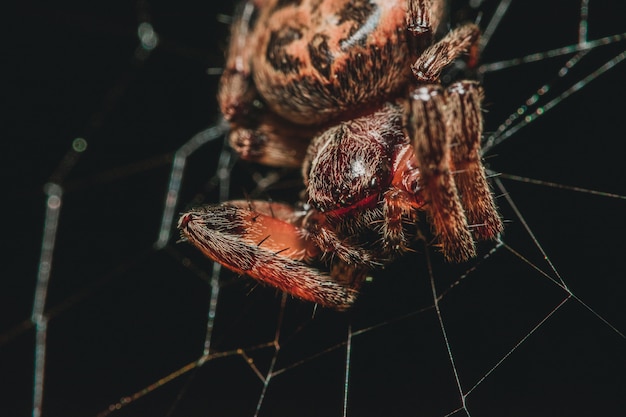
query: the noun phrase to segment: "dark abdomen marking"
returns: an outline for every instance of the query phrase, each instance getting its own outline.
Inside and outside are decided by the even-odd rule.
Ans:
[[[293,42],[302,38],[302,33],[300,30],[287,26],[279,30],[272,32],[267,45],[266,54],[267,61],[271,64],[274,69],[283,73],[297,73],[301,65],[300,60],[287,53],[286,47]]]

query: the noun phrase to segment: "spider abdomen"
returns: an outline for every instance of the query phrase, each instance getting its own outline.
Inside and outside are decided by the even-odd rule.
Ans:
[[[419,53],[407,41],[408,32],[406,26],[407,4],[406,0],[327,0],[300,3],[296,6],[288,2],[270,1],[277,4],[263,8],[254,28],[257,54],[253,55],[251,65],[254,82],[260,94],[274,112],[293,122],[306,125],[317,124],[333,119],[355,107],[373,103],[379,103],[396,94],[414,77],[408,69]]]

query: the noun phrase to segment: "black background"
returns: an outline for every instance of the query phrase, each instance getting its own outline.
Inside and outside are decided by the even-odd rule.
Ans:
[[[0,280],[0,415],[19,416],[31,414],[34,331],[27,323],[31,312],[44,219],[44,183],[60,180],[64,194],[47,303],[50,315],[43,416],[92,416],[201,356],[210,291],[206,278],[212,265],[189,246],[172,241],[166,250],[154,251],[173,152],[194,134],[217,121],[215,97],[217,78],[205,70],[221,66],[228,30],[215,16],[232,13],[233,5],[204,2],[26,2],[10,11],[3,51],[5,70],[2,158],[4,215]],[[313,318],[311,306],[289,299],[285,307],[276,370],[345,341],[348,322],[355,331],[381,322],[385,325],[352,338],[348,416],[416,415],[443,416],[462,405],[434,309],[423,248],[376,275],[350,315],[318,310]],[[618,415],[626,405],[626,341],[573,298],[558,310],[466,398],[471,416],[555,416]],[[493,151],[487,160],[493,171],[626,195],[623,162],[625,76],[623,62],[523,129]],[[573,293],[621,331],[625,331],[624,200],[512,181],[501,179],[546,253]],[[467,391],[566,297],[566,293],[507,249],[501,249],[445,297],[440,306],[463,390]],[[214,360],[135,401],[112,415],[251,416],[261,394],[262,384],[239,354]],[[342,412],[346,347],[337,348],[273,378],[259,416],[339,416]],[[482,57],[484,62],[493,62],[576,43],[578,27],[578,1],[515,1]],[[224,273],[212,348],[215,353],[272,342],[280,313],[280,296],[270,288],[255,287],[251,281]],[[492,131],[542,84],[552,81],[557,95],[624,49],[624,42],[589,53],[562,84],[555,76],[567,58],[554,58],[485,75],[486,131]],[[181,211],[199,195],[206,202],[217,201],[216,191],[206,184],[214,173],[221,141],[201,148],[188,162],[179,207]],[[591,0],[589,40],[626,32],[624,2]],[[509,220],[504,241],[542,270],[554,276],[511,207],[500,197],[503,215]],[[144,61],[134,58],[138,45],[136,27],[146,17],[161,38],[158,48]],[[431,251],[438,291],[442,291],[473,265],[446,265]],[[252,177],[264,168],[239,162],[233,172],[232,195],[239,197],[253,188]],[[62,178],[56,177],[75,137],[87,138],[88,148]],[[262,373],[268,369],[274,349],[246,350]],[[454,2],[454,20],[464,20],[465,2]],[[484,2],[483,28],[497,2]],[[277,199],[296,193],[291,189],[268,194]],[[395,320],[426,307],[426,311]]]

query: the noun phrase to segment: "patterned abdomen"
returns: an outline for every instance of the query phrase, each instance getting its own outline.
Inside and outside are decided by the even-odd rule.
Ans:
[[[412,77],[410,65],[420,51],[410,51],[406,39],[406,2],[401,0],[386,1],[344,0],[325,1],[310,1],[297,7],[282,1],[273,7],[264,9],[256,22],[255,33],[258,37],[257,50],[252,62],[252,73],[259,93],[276,113],[296,123],[309,125],[324,122],[337,117],[356,107],[363,109],[369,103],[375,104],[398,92]]]

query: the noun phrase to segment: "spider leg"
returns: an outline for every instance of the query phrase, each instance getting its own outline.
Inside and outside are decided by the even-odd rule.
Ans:
[[[400,254],[406,251],[410,243],[411,238],[405,234],[405,222],[410,220],[415,223],[416,215],[416,207],[415,200],[410,194],[403,190],[392,188],[383,194],[383,222],[381,231],[383,247],[385,251],[393,254]]]
[[[408,0],[407,7],[406,23],[408,31],[414,35],[430,34],[432,35],[438,26],[444,11],[444,2],[440,0]]]
[[[382,265],[375,253],[357,245],[345,238],[346,233],[337,233],[338,227],[329,223],[332,222],[325,214],[314,211],[311,211],[304,221],[304,226],[309,238],[326,254],[331,254],[337,257],[344,263],[348,265],[361,265],[366,268],[372,268]]]
[[[218,205],[201,207],[183,214],[180,219],[178,226],[184,239],[190,242],[210,258],[235,272],[248,275],[263,283],[273,286],[296,297],[340,310],[344,310],[350,307],[356,299],[364,271],[358,268],[335,263],[331,265],[331,274],[325,273],[307,264],[307,261],[318,256],[320,252],[311,240],[304,238],[298,223],[303,217],[288,205],[272,203],[240,200]]]
[[[295,125],[268,112],[251,117],[244,123],[232,122],[229,137],[229,144],[242,159],[274,167],[301,167],[306,156],[307,149],[314,132],[304,127]]]
[[[486,178],[484,167],[481,162],[480,147],[482,132],[482,120],[480,106],[483,96],[482,88],[474,81],[461,81],[450,86],[447,90],[448,125],[452,139],[451,158],[455,171],[455,179],[456,185],[462,197],[462,201],[468,221],[475,236],[479,239],[487,240],[495,238],[504,229]]]
[[[475,24],[466,24],[451,31],[442,39],[429,47],[419,56],[411,68],[416,78],[419,82],[430,83],[438,82],[441,71],[462,54],[469,53],[469,65],[473,66],[478,58],[478,41],[480,34],[480,29]]]
[[[417,210],[423,207],[424,203],[419,192],[420,182],[420,172],[413,145],[408,144],[401,146],[395,157],[393,164],[395,173],[391,183],[392,187],[383,194],[383,225],[381,229],[382,241],[386,250],[399,255],[407,249],[412,239],[406,235],[405,227],[406,223],[415,224],[417,215]]]
[[[429,85],[416,88],[409,96],[408,120],[404,123],[415,148],[415,154],[420,172],[420,187],[432,224],[439,239],[445,257],[452,261],[463,261],[475,256],[475,247],[451,168],[450,147],[451,136],[448,131],[445,91],[438,85]]]

